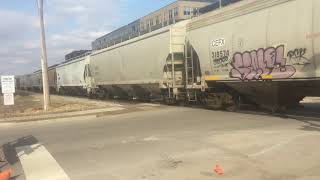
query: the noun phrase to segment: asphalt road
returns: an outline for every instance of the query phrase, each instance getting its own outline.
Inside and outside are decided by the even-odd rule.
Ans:
[[[17,180],[24,179],[30,180],[43,179],[72,179],[76,180],[97,179],[128,180],[138,179],[157,180],[170,179],[191,180],[234,179],[263,179],[268,180],[295,179],[299,180],[320,179],[320,122],[261,115],[233,113],[178,107],[154,107],[146,111],[129,112],[98,117],[79,117],[61,120],[34,122],[14,124],[0,124],[0,144],[2,145],[3,155],[9,162],[8,164],[0,163],[2,170],[11,167],[14,171]],[[224,175],[220,176],[214,173],[214,169],[217,164],[224,170]]]

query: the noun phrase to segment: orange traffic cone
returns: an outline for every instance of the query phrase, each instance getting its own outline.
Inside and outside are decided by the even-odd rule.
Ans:
[[[223,175],[224,173],[222,168],[218,165],[216,165],[215,169],[214,167],[214,172],[219,175]],[[0,180],[1,180],[1,179],[0,178]]]
[[[0,180],[9,180],[12,173],[12,170],[10,169],[5,171],[4,171],[0,173]]]

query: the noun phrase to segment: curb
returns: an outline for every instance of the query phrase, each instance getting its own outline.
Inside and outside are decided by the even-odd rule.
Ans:
[[[125,108],[119,107],[113,107],[109,108],[99,109],[83,111],[70,112],[55,114],[50,114],[35,116],[28,116],[20,117],[6,118],[0,119],[0,124],[5,123],[19,123],[30,122],[46,120],[50,120],[62,118],[66,118],[77,117],[95,115],[105,113],[113,112],[117,111],[121,111],[125,110]]]

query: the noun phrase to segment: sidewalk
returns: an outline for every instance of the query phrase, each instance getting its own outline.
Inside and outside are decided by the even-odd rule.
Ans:
[[[7,118],[0,118],[0,123],[17,123],[28,122],[44,120],[48,120],[64,118],[68,118],[82,116],[88,116],[93,115],[97,116],[97,115],[106,113],[118,111],[122,111],[126,109],[127,108],[117,107],[110,107],[108,108],[98,109],[81,111],[71,112],[60,113],[52,114],[46,114],[34,116],[13,117]]]
[[[161,106],[158,104],[144,103],[137,103],[119,102],[111,100],[102,100],[88,99],[84,97],[75,97],[67,96],[51,95],[51,104],[50,108],[48,112],[42,111],[42,94],[35,93],[31,92],[19,91],[15,96],[16,101],[14,106],[5,106],[0,102],[0,124],[3,123],[16,123],[37,121],[46,120],[60,119],[84,116],[92,116],[99,117],[111,115],[120,114],[139,111],[146,111],[159,108]],[[1,102],[2,98],[0,95],[0,100]]]
[[[122,104],[117,103],[110,101],[103,101],[88,99],[81,97],[69,97],[65,96],[51,95],[51,104],[48,112],[42,110],[42,94],[34,93],[32,92],[20,91],[15,94],[15,105],[11,106],[4,106],[2,102],[0,102],[0,123],[17,122],[23,122],[43,120],[62,118],[66,118],[78,116],[91,115],[104,113],[114,111],[120,111],[125,109]],[[2,101],[3,96],[0,96],[0,101]]]

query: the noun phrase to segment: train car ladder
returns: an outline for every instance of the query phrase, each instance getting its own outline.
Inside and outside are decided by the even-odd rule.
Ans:
[[[195,80],[194,63],[193,52],[191,48],[189,43],[186,43],[185,50],[185,74],[186,78],[185,79],[185,83],[187,87],[187,88],[194,85],[195,84]]]
[[[187,91],[187,96],[189,101],[193,102],[197,101],[197,98],[196,91],[193,90],[196,83],[195,78],[195,73],[194,60],[194,56],[192,48],[189,42],[186,42],[185,45],[185,63],[184,61],[185,67],[185,87]]]
[[[181,27],[177,26],[172,26],[170,30],[170,61],[167,61],[166,68],[170,71],[171,75],[170,80],[170,86],[168,83],[168,92],[169,98],[175,98],[175,97],[178,93],[178,88],[180,88],[180,84],[179,86],[177,82],[176,71],[176,66],[179,65],[183,65],[183,59],[176,59],[176,54],[181,53],[183,53],[184,47],[185,46],[184,41],[185,34],[186,30],[184,26]]]

